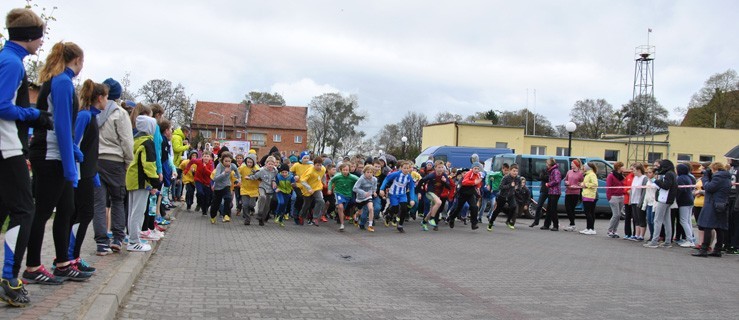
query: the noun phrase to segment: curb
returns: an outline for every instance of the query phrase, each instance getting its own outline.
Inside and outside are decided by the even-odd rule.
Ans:
[[[91,320],[108,319],[115,319],[119,307],[125,300],[132,288],[134,283],[150,258],[158,249],[161,241],[149,241],[152,245],[152,250],[143,254],[137,253],[129,253],[129,257],[125,261],[118,270],[104,286],[86,311],[80,315],[79,319]],[[179,209],[173,209],[172,213],[176,217],[179,213]]]

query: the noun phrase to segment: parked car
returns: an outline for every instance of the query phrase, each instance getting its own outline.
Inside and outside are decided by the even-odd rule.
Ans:
[[[510,153],[508,154],[500,154],[486,160],[484,165],[485,171],[500,171],[502,167],[503,163],[512,164],[517,164],[519,168],[519,175],[526,178],[526,183],[532,193],[533,199],[538,200],[541,182],[539,179],[539,174],[546,166],[546,160],[553,156],[540,155],[515,154]],[[593,162],[596,166],[598,170],[597,175],[599,187],[606,186],[606,177],[613,169],[612,165],[603,159],[599,158],[575,156],[571,157],[563,156],[554,156],[554,158],[562,175],[563,180],[562,185],[562,194],[558,202],[558,212],[565,212],[565,207],[564,203],[565,195],[564,178],[571,165],[572,160],[579,159],[583,165],[589,162]],[[611,212],[609,204],[606,196],[606,190],[598,188],[598,197],[595,210],[596,215],[610,216]],[[524,213],[524,217],[534,218],[536,209],[536,206],[529,206],[529,211]],[[583,214],[583,209],[581,201],[576,208],[576,213]]]
[[[470,158],[472,154],[476,154],[479,156],[480,162],[499,154],[510,153],[516,152],[514,150],[507,148],[491,148],[469,147],[443,146],[433,146],[425,149],[421,153],[415,160],[415,164],[419,167],[422,167],[427,160],[431,157],[435,160],[441,160],[445,162],[451,162],[451,166],[454,168],[470,168],[471,166]]]

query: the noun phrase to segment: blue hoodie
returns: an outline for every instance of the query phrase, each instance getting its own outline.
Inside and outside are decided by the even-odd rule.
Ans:
[[[29,121],[37,119],[39,115],[39,110],[34,108],[26,108],[20,104],[18,91],[23,84],[25,77],[25,70],[22,59],[28,55],[27,50],[21,46],[11,41],[6,41],[4,47],[0,52],[0,142],[0,152],[3,158],[8,158],[22,154],[23,144],[19,137],[16,121]]]
[[[694,188],[678,187],[678,190],[676,198],[677,204],[679,207],[688,206],[694,206],[694,197],[693,193]],[[688,166],[684,164],[677,164],[677,174],[678,172],[677,182],[678,186],[695,185],[696,182],[694,178],[690,176],[690,171]]]

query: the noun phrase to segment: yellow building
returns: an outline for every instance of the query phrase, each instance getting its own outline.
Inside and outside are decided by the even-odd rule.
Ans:
[[[599,139],[590,139],[572,138],[572,156],[600,157],[608,161],[621,161],[628,164],[635,162],[652,162],[656,159],[668,158],[674,162],[681,161],[725,161],[723,155],[739,143],[739,130],[670,126],[666,132],[643,136],[610,136]],[[422,149],[432,146],[442,145],[453,146],[511,148],[517,153],[548,155],[567,155],[568,138],[525,135],[524,127],[510,127],[479,123],[468,123],[449,122],[428,125],[423,128]]]

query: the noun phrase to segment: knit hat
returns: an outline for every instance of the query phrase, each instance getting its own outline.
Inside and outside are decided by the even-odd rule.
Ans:
[[[111,100],[116,100],[120,98],[122,92],[122,88],[119,82],[111,78],[107,78],[103,83],[109,87],[108,99]]]
[[[298,162],[299,159],[294,155],[291,155],[289,158],[290,162],[293,163]]]

